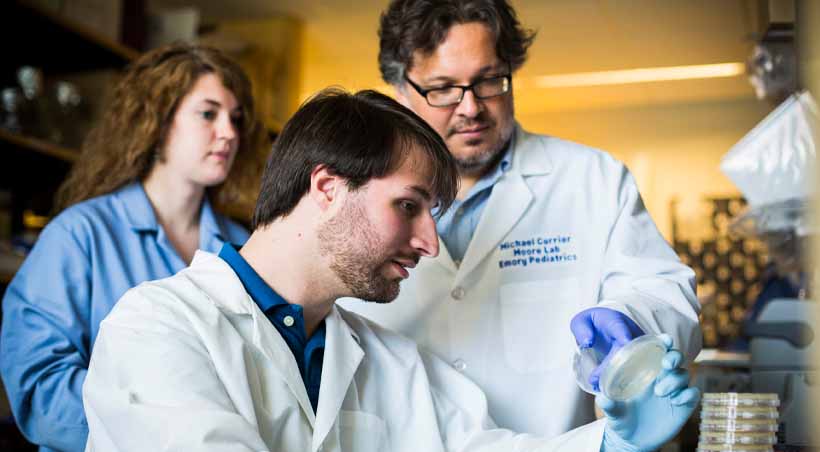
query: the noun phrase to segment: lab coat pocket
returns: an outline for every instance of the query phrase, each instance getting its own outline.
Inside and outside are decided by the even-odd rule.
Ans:
[[[575,343],[570,330],[570,321],[579,305],[578,278],[555,279],[505,284],[500,287],[501,313],[505,357],[509,366],[515,371],[524,374],[546,373],[567,366]]]
[[[341,450],[345,452],[374,452],[386,450],[387,444],[387,431],[385,422],[377,416],[366,412],[341,410],[339,414],[339,430]]]

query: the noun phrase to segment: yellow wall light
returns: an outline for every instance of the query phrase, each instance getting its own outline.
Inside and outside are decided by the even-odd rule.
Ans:
[[[727,63],[633,69],[549,75],[535,77],[535,85],[541,88],[554,88],[626,84],[695,79],[730,77],[738,76],[744,74],[746,70],[746,64],[738,62]]]

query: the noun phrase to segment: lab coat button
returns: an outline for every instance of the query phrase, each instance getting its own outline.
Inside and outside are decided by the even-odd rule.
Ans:
[[[451,294],[452,298],[456,300],[460,300],[464,297],[465,293],[464,287],[458,286],[452,290]]]
[[[289,327],[293,326],[294,322],[295,322],[293,317],[291,316],[285,316],[283,320],[283,322],[285,325],[285,326]]]
[[[467,366],[465,362],[464,361],[460,359],[456,359],[452,364],[455,369],[460,372],[464,372],[465,371]]]

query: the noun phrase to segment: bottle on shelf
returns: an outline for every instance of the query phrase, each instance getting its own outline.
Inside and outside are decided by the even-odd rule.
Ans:
[[[2,98],[2,128],[14,133],[22,133],[22,128],[20,118],[23,100],[23,94],[19,87],[8,87],[3,89],[1,94]]]
[[[44,95],[43,82],[43,75],[40,69],[30,66],[21,66],[17,72],[17,79],[23,94],[23,99],[20,118],[23,133],[39,138],[55,142],[59,141],[59,132],[54,123],[53,110],[48,98]]]
[[[84,137],[88,127],[88,116],[86,110],[84,100],[75,84],[65,81],[57,81],[54,86],[54,91],[53,95],[56,107],[53,113],[57,133],[56,142],[60,144],[74,149],[78,149],[82,143]]]

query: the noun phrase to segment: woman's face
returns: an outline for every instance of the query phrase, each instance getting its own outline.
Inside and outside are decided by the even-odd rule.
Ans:
[[[151,171],[166,171],[193,184],[205,187],[221,184],[228,175],[237,152],[239,144],[240,125],[242,121],[242,110],[234,94],[224,86],[220,78],[212,72],[199,77],[188,94],[179,103],[161,153],[162,158]]]

